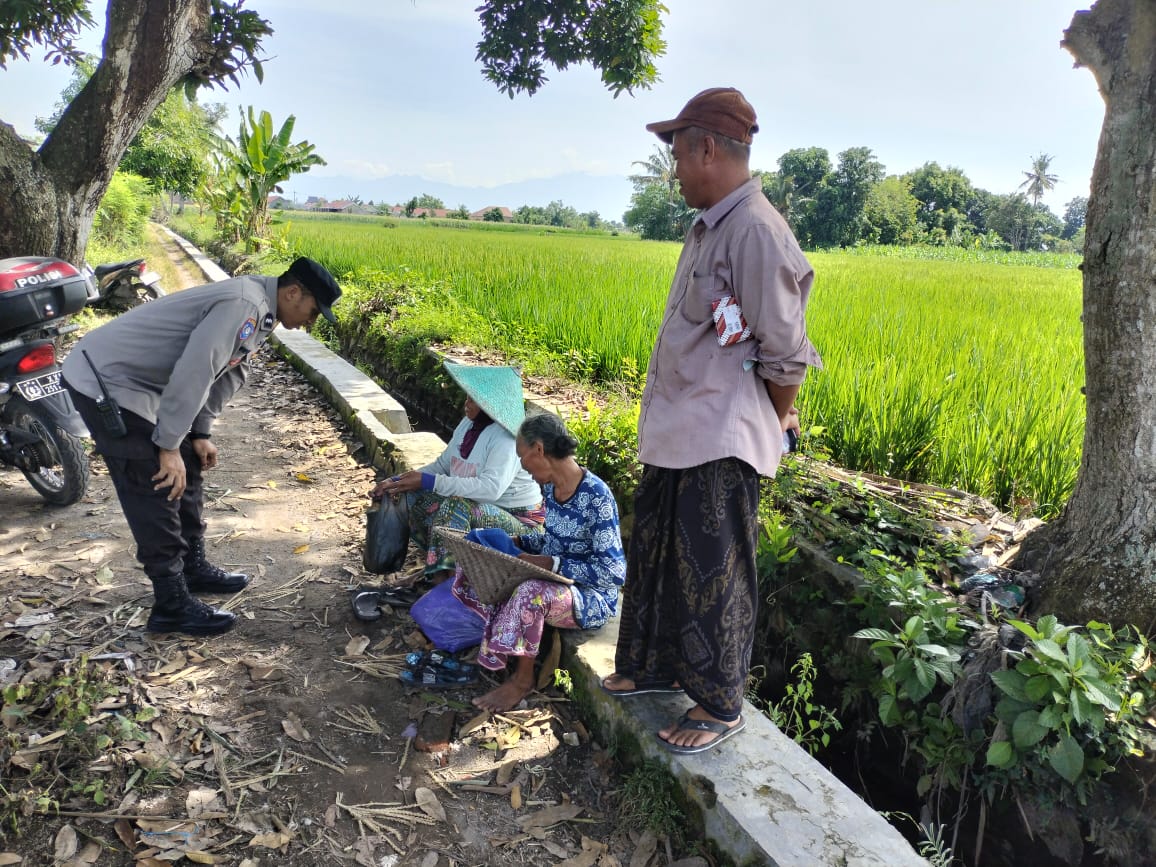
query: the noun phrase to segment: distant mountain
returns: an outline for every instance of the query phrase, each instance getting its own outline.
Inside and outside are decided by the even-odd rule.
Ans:
[[[413,197],[426,193],[441,198],[450,210],[463,203],[471,211],[490,206],[505,206],[515,210],[522,205],[545,205],[557,199],[581,212],[597,211],[604,220],[620,221],[629,204],[632,188],[627,177],[590,175],[585,173],[573,173],[488,187],[471,187],[448,184],[415,176],[389,176],[374,178],[361,178],[350,176],[325,176],[310,172],[295,176],[283,186],[285,196],[304,202],[308,196],[323,196],[330,200],[359,196],[365,202],[403,203]]]

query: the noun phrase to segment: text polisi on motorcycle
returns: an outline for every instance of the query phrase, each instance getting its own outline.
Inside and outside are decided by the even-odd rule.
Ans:
[[[78,329],[67,318],[90,302],[91,286],[79,269],[60,259],[38,257],[0,259],[0,463],[18,468],[35,490],[51,504],[63,506],[73,504],[85,494],[89,476],[88,458],[80,439],[90,435],[61,382],[61,371],[56,352],[58,337]]]

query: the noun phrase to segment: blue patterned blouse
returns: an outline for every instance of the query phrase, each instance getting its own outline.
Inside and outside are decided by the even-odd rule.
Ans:
[[[544,533],[518,536],[518,544],[526,552],[560,557],[560,574],[574,580],[575,618],[582,628],[601,627],[616,611],[619,589],[624,582],[626,564],[620,532],[617,504],[609,488],[598,476],[585,469],[583,478],[575,492],[566,502],[560,503],[554,498],[554,485],[544,485],[546,516]]]

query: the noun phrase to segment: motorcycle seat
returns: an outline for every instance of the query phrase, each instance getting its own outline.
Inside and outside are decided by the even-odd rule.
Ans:
[[[137,259],[124,261],[122,262],[99,265],[94,268],[93,273],[99,278],[113,272],[137,266],[141,264],[145,261],[142,257]]]

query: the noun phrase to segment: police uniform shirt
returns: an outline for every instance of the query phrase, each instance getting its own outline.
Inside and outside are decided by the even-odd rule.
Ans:
[[[132,309],[82,337],[63,364],[63,375],[72,387],[95,400],[102,394],[95,375],[82,353],[86,353],[102,377],[111,397],[122,407],[156,424],[152,439],[159,448],[175,450],[190,430],[209,435],[214,420],[247,378],[246,358],[267,340],[275,324],[277,296],[276,277],[244,276],[175,293]]]

